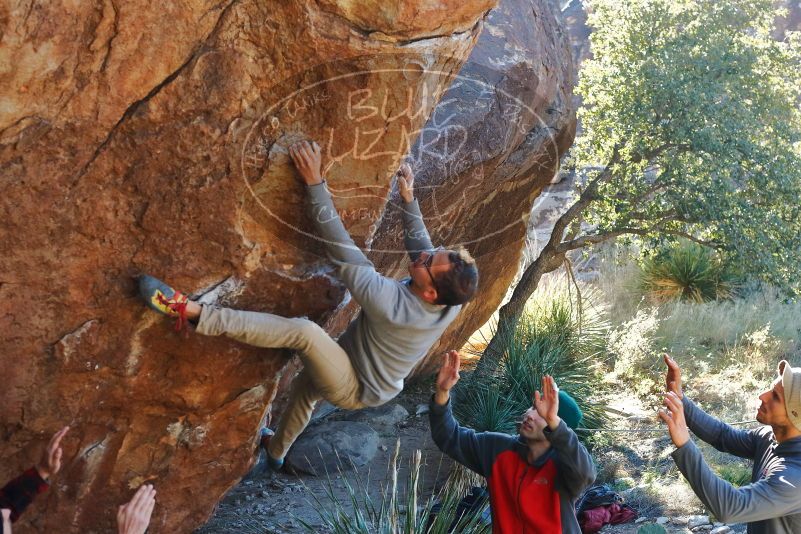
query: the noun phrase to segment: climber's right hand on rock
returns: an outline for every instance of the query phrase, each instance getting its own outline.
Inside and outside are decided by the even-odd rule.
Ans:
[[[321,168],[321,147],[315,142],[301,141],[290,146],[289,152],[295,166],[303,181],[307,185],[316,185],[322,183]]]

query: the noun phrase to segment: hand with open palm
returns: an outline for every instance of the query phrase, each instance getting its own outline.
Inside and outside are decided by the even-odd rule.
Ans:
[[[446,405],[449,399],[449,391],[453,388],[460,378],[459,374],[460,358],[458,351],[452,350],[445,354],[443,364],[438,374],[436,385],[435,402],[440,405]]]
[[[58,473],[61,467],[63,450],[60,445],[62,438],[66,435],[69,430],[69,426],[65,426],[53,435],[47,447],[43,453],[41,460],[36,466],[37,471],[43,480],[48,481],[50,477]]]
[[[675,393],[679,399],[683,398],[681,370],[675,360],[667,354],[663,354],[663,358],[668,368],[666,375],[666,391]]]
[[[558,426],[561,420],[558,415],[559,403],[558,388],[552,376],[546,374],[542,380],[542,386],[543,392],[536,391],[534,395],[534,406],[538,413],[546,422],[551,430],[555,430]]]
[[[682,400],[673,390],[666,393],[664,403],[666,406],[658,411],[658,416],[667,426],[670,437],[676,447],[680,448],[686,444],[690,439],[689,431],[686,422]]]
[[[118,508],[117,518],[118,534],[143,534],[147,531],[155,504],[155,499],[156,491],[151,484],[143,484],[137,491],[131,500]]]

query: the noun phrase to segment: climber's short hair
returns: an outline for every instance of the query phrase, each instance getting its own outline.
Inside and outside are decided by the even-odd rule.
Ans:
[[[460,247],[455,250],[448,251],[448,256],[451,266],[449,270],[438,275],[436,280],[437,298],[435,303],[452,306],[464,304],[473,298],[478,286],[478,269],[475,261],[466,249]]]

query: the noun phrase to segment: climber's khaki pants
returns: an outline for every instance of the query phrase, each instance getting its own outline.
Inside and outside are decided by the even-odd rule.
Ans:
[[[275,459],[283,459],[291,445],[307,425],[317,400],[324,399],[339,407],[347,409],[357,409],[365,407],[360,401],[362,386],[346,352],[316,323],[303,318],[286,318],[270,314],[211,307],[203,305],[196,332],[204,335],[215,336],[223,334],[238,341],[251,345],[268,348],[288,348],[297,351],[305,367],[293,383],[288,408],[281,416],[276,434],[270,441],[268,453]]]

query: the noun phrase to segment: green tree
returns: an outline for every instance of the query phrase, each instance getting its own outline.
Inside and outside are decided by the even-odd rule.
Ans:
[[[792,33],[782,43],[770,37],[777,11],[770,0],[589,0],[592,51],[594,58],[583,63],[578,92],[584,102],[578,114],[584,131],[572,150],[570,165],[581,170],[583,178],[575,201],[557,221],[550,239],[536,260],[524,272],[509,303],[500,309],[498,335],[512,330],[542,275],[561,266],[567,253],[626,235],[638,236],[646,246],[663,240],[688,239],[719,251],[747,272],[795,294],[801,286],[801,251],[799,201],[801,189],[801,38]],[[497,335],[488,346],[482,367],[496,362],[500,349]]]

